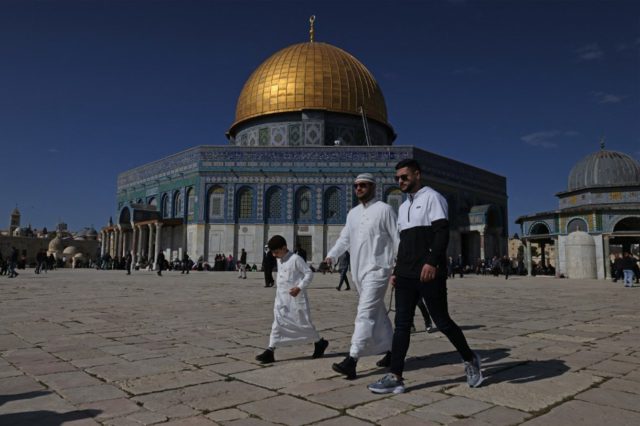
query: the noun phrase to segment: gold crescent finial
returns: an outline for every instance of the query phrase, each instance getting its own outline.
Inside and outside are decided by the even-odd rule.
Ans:
[[[310,27],[309,33],[310,35],[310,42],[314,42],[314,23],[316,18],[315,15],[311,15],[309,19]]]
[[[602,136],[600,142],[600,149],[603,150],[605,149],[605,138],[606,137]]]

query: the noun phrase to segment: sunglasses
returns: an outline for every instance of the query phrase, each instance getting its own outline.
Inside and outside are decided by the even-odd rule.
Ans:
[[[396,175],[394,178],[396,182],[403,181],[407,181],[409,180],[409,176],[408,174],[404,174],[402,175]]]
[[[360,183],[356,183],[352,186],[355,188],[365,188],[369,186],[369,183],[363,182],[358,182]]]

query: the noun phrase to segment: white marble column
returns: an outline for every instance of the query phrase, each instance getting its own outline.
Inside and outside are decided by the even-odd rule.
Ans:
[[[155,258],[152,250],[153,248],[153,233],[154,225],[152,224],[148,224],[148,237],[147,256],[148,262],[151,263],[153,262],[155,265]]]
[[[161,235],[162,223],[156,223],[156,228],[155,245],[154,254],[155,252],[154,259],[154,264],[157,268],[157,261],[159,252],[160,254],[161,248]]]
[[[610,251],[609,242],[610,236],[606,235],[603,235],[603,250],[605,277],[605,279],[612,278],[612,275],[610,259]]]
[[[101,257],[103,257],[105,252],[106,234],[106,232],[105,231],[101,231],[100,235],[101,237]]]
[[[142,226],[138,226],[138,236],[137,249],[136,254],[138,258],[141,258],[143,254],[143,228]]]
[[[131,235],[131,244],[130,249],[132,257],[132,264],[135,265],[137,261],[137,229],[136,225],[132,222],[131,223],[132,228]]]
[[[121,248],[121,238],[122,232],[120,228],[116,228],[115,233],[115,239],[114,243],[115,249],[114,257],[118,257],[120,256]]]
[[[481,231],[480,233],[479,231],[480,241],[480,257],[484,262],[485,258],[485,233]]]
[[[527,273],[528,276],[532,276],[532,260],[531,245],[531,241],[527,239],[526,243],[525,250]]]

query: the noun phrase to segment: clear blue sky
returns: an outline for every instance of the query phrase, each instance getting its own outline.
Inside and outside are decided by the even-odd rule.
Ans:
[[[25,224],[52,229],[60,218],[74,231],[93,224],[98,229],[114,214],[117,173],[201,144],[227,145],[224,134],[234,118],[236,100],[247,77],[262,61],[281,48],[308,40],[308,16],[316,14],[316,40],[342,47],[364,63],[376,77],[385,95],[390,120],[399,136],[395,144],[416,146],[507,176],[511,233],[518,231],[513,221],[518,215],[557,208],[555,193],[565,189],[570,168],[581,158],[598,149],[603,134],[608,148],[640,158],[640,2],[636,1],[344,1],[247,1],[1,0],[0,13],[0,229],[8,226],[10,212],[17,203]]]

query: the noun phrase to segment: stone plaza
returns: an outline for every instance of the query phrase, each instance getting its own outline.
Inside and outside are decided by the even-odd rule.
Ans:
[[[172,271],[159,278],[154,272],[95,271],[63,269],[35,276],[29,269],[13,280],[0,276],[0,425],[273,425],[425,425],[451,424],[458,425],[640,425],[640,290],[601,280],[566,280],[543,277],[499,277],[472,275],[449,280],[450,312],[483,360],[486,382],[478,389],[467,388],[461,362],[442,333],[427,334],[418,313],[405,374],[407,393],[396,395],[375,395],[365,388],[385,372],[375,366],[376,356],[360,360],[358,379],[349,382],[332,371],[330,364],[340,360],[348,349],[356,305],[356,291],[335,291],[339,274],[316,275],[309,291],[313,320],[330,345],[324,358],[311,360],[312,344],[276,350],[276,364],[264,366],[253,359],[267,344],[271,324],[274,289],[263,287],[262,273],[252,273],[247,280],[238,280],[232,272],[193,272],[187,276]]]

